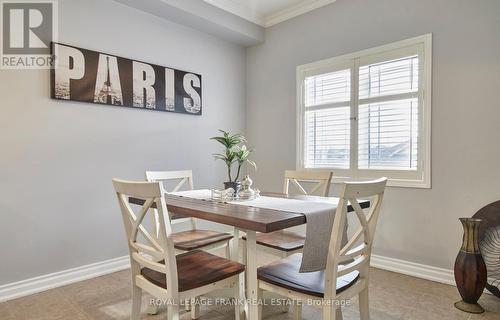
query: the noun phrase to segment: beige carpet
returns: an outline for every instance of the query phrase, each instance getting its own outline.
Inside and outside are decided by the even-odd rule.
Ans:
[[[53,320],[64,319],[72,320],[129,319],[130,311],[130,277],[129,270],[93,279],[0,304],[0,320],[23,320],[27,319],[40,320],[49,319]],[[500,299],[489,295],[484,295],[480,302],[488,311],[481,315],[468,315],[457,310],[453,307],[453,303],[460,298],[455,287],[449,286],[376,269],[372,269],[372,279],[370,297],[371,320],[411,319],[416,320],[467,320],[500,320]],[[233,309],[229,306],[222,306],[202,306],[200,319],[233,319]],[[280,307],[274,306],[266,306],[263,311],[264,319],[293,319],[293,309],[288,313],[282,313]],[[349,307],[344,308],[344,320],[359,319],[358,308],[355,298]],[[304,307],[302,318],[311,320],[321,319],[321,314],[319,310],[312,307]],[[161,311],[157,316],[149,316],[143,311],[143,319],[160,319],[165,318],[165,311]],[[189,313],[183,312],[181,319],[189,319]],[[144,311],[149,297],[144,297]]]

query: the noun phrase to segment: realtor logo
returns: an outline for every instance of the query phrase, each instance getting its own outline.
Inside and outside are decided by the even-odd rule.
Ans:
[[[57,42],[57,4],[56,0],[33,1],[11,1],[1,0],[2,34],[1,69],[49,69],[52,65],[52,58],[50,50],[52,40]]]

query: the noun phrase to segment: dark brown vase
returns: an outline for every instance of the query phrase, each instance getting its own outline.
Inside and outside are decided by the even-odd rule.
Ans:
[[[477,303],[485,288],[487,279],[487,272],[485,264],[479,248],[479,230],[482,220],[470,218],[459,218],[462,224],[464,229],[463,241],[461,249],[456,259],[454,270],[456,284],[459,292],[463,300],[455,303],[455,307],[463,311],[471,313],[483,313],[484,309]]]

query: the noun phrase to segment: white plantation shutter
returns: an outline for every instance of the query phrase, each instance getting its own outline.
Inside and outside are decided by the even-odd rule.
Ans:
[[[419,91],[418,90],[419,60],[418,56],[411,56],[394,60],[381,62],[359,67],[359,99],[365,98],[380,97]]]
[[[330,103],[343,102],[349,104],[350,98],[350,78],[351,70],[348,69],[310,76],[305,78],[305,103],[306,107],[316,106]]]
[[[332,167],[349,169],[350,153],[350,107],[351,85],[350,69],[332,72],[306,77],[304,82],[305,92],[305,159],[306,167],[313,168],[328,168]]]
[[[418,160],[418,88],[419,60],[417,55],[368,65],[359,67],[359,97],[358,150],[358,165],[360,169],[417,170]],[[378,98],[373,101],[369,98]]]
[[[306,166],[310,168],[349,168],[350,138],[350,106],[312,111],[307,111],[305,116],[306,122],[306,160]]]
[[[430,172],[428,164],[430,160],[430,74],[431,36],[427,35],[372,49],[297,67],[299,95],[299,122],[298,167],[308,169],[331,169],[336,177],[369,178],[385,176],[390,178],[389,185],[430,187]]]

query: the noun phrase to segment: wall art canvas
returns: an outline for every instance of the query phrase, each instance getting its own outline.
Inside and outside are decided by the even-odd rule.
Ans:
[[[202,76],[195,73],[124,58],[117,56],[58,43],[52,43],[52,53],[54,57],[54,67],[51,71],[51,97],[55,99],[85,102],[123,107],[198,115],[202,114]]]

